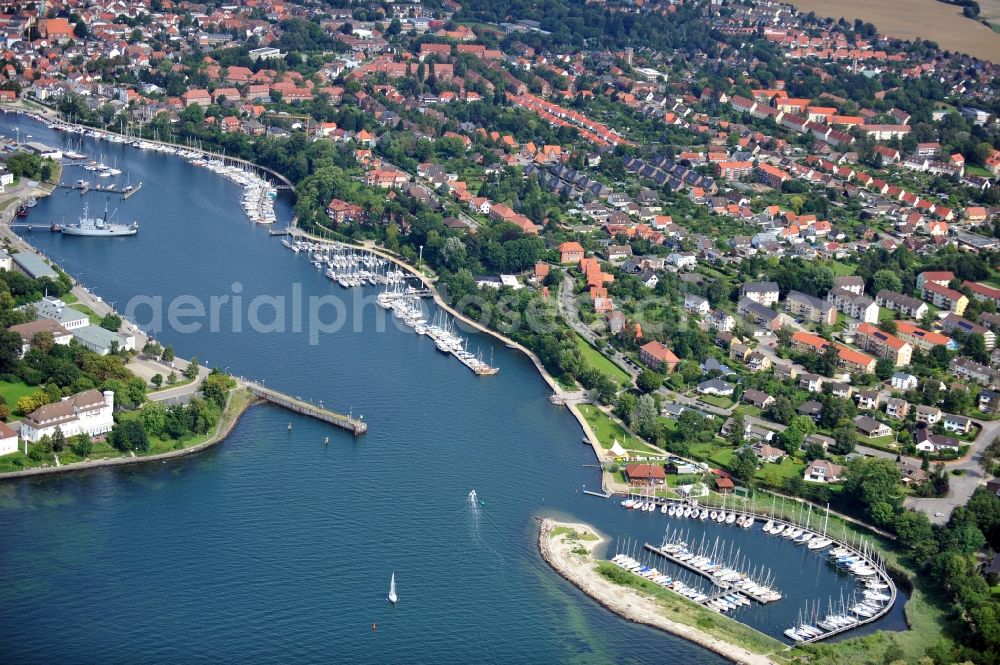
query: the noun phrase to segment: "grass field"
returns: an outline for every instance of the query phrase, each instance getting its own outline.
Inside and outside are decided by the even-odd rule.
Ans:
[[[784,457],[779,464],[764,464],[754,476],[772,485],[780,486],[785,479],[796,477],[801,477],[805,466],[804,464],[788,457]]]
[[[5,400],[10,410],[12,417],[15,413],[15,407],[17,402],[20,398],[33,393],[41,388],[37,386],[29,386],[22,382],[10,383],[12,382],[0,382],[0,394]],[[17,414],[21,416],[26,414]]]
[[[624,428],[595,406],[587,404],[582,404],[578,407],[597,437],[600,444],[604,449],[610,449],[616,439],[625,449],[645,454],[657,454],[657,452],[644,443],[637,437],[627,432]]]
[[[629,385],[630,381],[630,376],[624,371],[578,335],[576,335],[576,343],[581,355],[586,362],[593,367],[621,384]]]
[[[836,276],[846,276],[853,275],[856,269],[856,266],[851,266],[835,260],[830,262],[830,267]]]

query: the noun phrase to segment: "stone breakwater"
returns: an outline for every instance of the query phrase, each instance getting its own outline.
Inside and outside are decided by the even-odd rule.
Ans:
[[[697,644],[733,662],[748,665],[767,665],[775,662],[764,655],[754,653],[738,645],[719,639],[690,626],[670,620],[663,615],[663,611],[655,599],[645,596],[633,589],[617,585],[602,577],[595,569],[596,560],[592,554],[595,547],[605,541],[589,525],[577,523],[564,523],[545,518],[540,526],[539,547],[543,559],[557,572],[607,609],[626,620],[651,626],[670,633]],[[580,534],[591,534],[597,538],[591,540],[570,541],[563,535],[553,535],[556,527],[564,527],[575,531]],[[580,547],[587,549],[587,556],[571,551]]]

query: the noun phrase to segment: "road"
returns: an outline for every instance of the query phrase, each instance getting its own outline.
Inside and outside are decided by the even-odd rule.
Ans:
[[[950,489],[947,497],[937,498],[926,498],[908,497],[904,505],[908,508],[927,513],[932,523],[941,524],[946,523],[953,509],[966,503],[977,488],[986,483],[991,477],[983,471],[981,464],[984,451],[988,446],[1000,433],[1000,421],[985,421],[975,420],[974,422],[982,428],[979,435],[970,447],[969,451],[964,459],[944,464],[949,473]],[[961,475],[953,475],[953,472],[960,469]]]
[[[580,320],[578,308],[573,289],[574,284],[573,280],[569,275],[565,274],[558,290],[557,304],[560,312],[564,319],[574,331],[599,350],[603,349],[606,345],[600,338]],[[599,351],[631,376],[634,381],[642,369],[632,360],[617,350],[610,353],[603,351]]]

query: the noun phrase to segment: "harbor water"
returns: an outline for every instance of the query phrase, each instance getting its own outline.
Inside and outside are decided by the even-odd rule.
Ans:
[[[581,444],[581,429],[566,409],[548,403],[549,390],[528,359],[485,336],[468,333],[471,350],[482,349],[501,370],[497,376],[479,377],[375,306],[375,287],[344,290],[243,215],[238,185],[176,157],[83,138],[82,152],[116,163],[142,190],[126,202],[112,195],[109,205],[121,223],[140,222],[138,236],[98,239],[22,230],[28,240],[119,310],[138,295],[165,303],[225,296],[285,298],[284,330],[248,325],[249,313],[223,305],[215,323],[189,333],[170,329],[156,335],[178,353],[357,417],[363,415],[370,428],[361,438],[270,405],[251,408],[224,443],[204,453],[177,461],[0,483],[0,660],[7,663],[262,662],[554,663],[716,663],[722,659],[686,641],[622,620],[599,606],[549,569],[536,551],[539,515],[586,521],[611,538],[659,543],[667,526],[690,529],[691,539],[731,541],[753,565],[771,568],[784,600],[741,610],[737,618],[778,637],[808,602],[834,600],[857,586],[826,563],[826,557],[761,532],[624,511],[617,502],[583,494],[601,484],[590,447]],[[345,326],[311,340],[310,326],[296,327],[291,309],[298,298],[342,296]],[[41,225],[75,221],[82,208],[80,193],[60,190],[34,207],[27,221]],[[81,141],[19,116],[0,117],[0,132],[56,145]],[[901,601],[875,628],[904,629]],[[385,600],[393,571],[400,601],[395,607]],[[278,220],[290,218],[290,203],[279,196]],[[104,194],[91,192],[90,207],[104,210]],[[152,306],[135,310],[139,324],[151,320]],[[64,181],[81,178],[68,166]],[[274,318],[262,307],[259,319]]]

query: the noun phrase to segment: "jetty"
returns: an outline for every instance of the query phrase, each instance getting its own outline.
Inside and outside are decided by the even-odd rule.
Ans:
[[[349,415],[344,415],[323,407],[286,394],[254,382],[244,381],[245,385],[255,397],[280,406],[296,413],[312,417],[350,431],[356,436],[364,434],[369,427],[362,417],[355,418]]]
[[[701,602],[705,605],[710,601],[734,592],[740,593],[762,604],[766,604],[775,600],[774,595],[768,595],[756,590],[752,587],[744,588],[737,587],[729,582],[713,575],[711,568],[707,569],[701,568],[677,557],[673,554],[649,543],[644,543],[644,548],[666,559],[672,563],[691,572],[703,577],[721,590],[718,594],[712,596]]]
[[[139,191],[142,187],[142,183],[141,181],[130,190],[126,190],[122,197],[124,201],[126,200]]]

